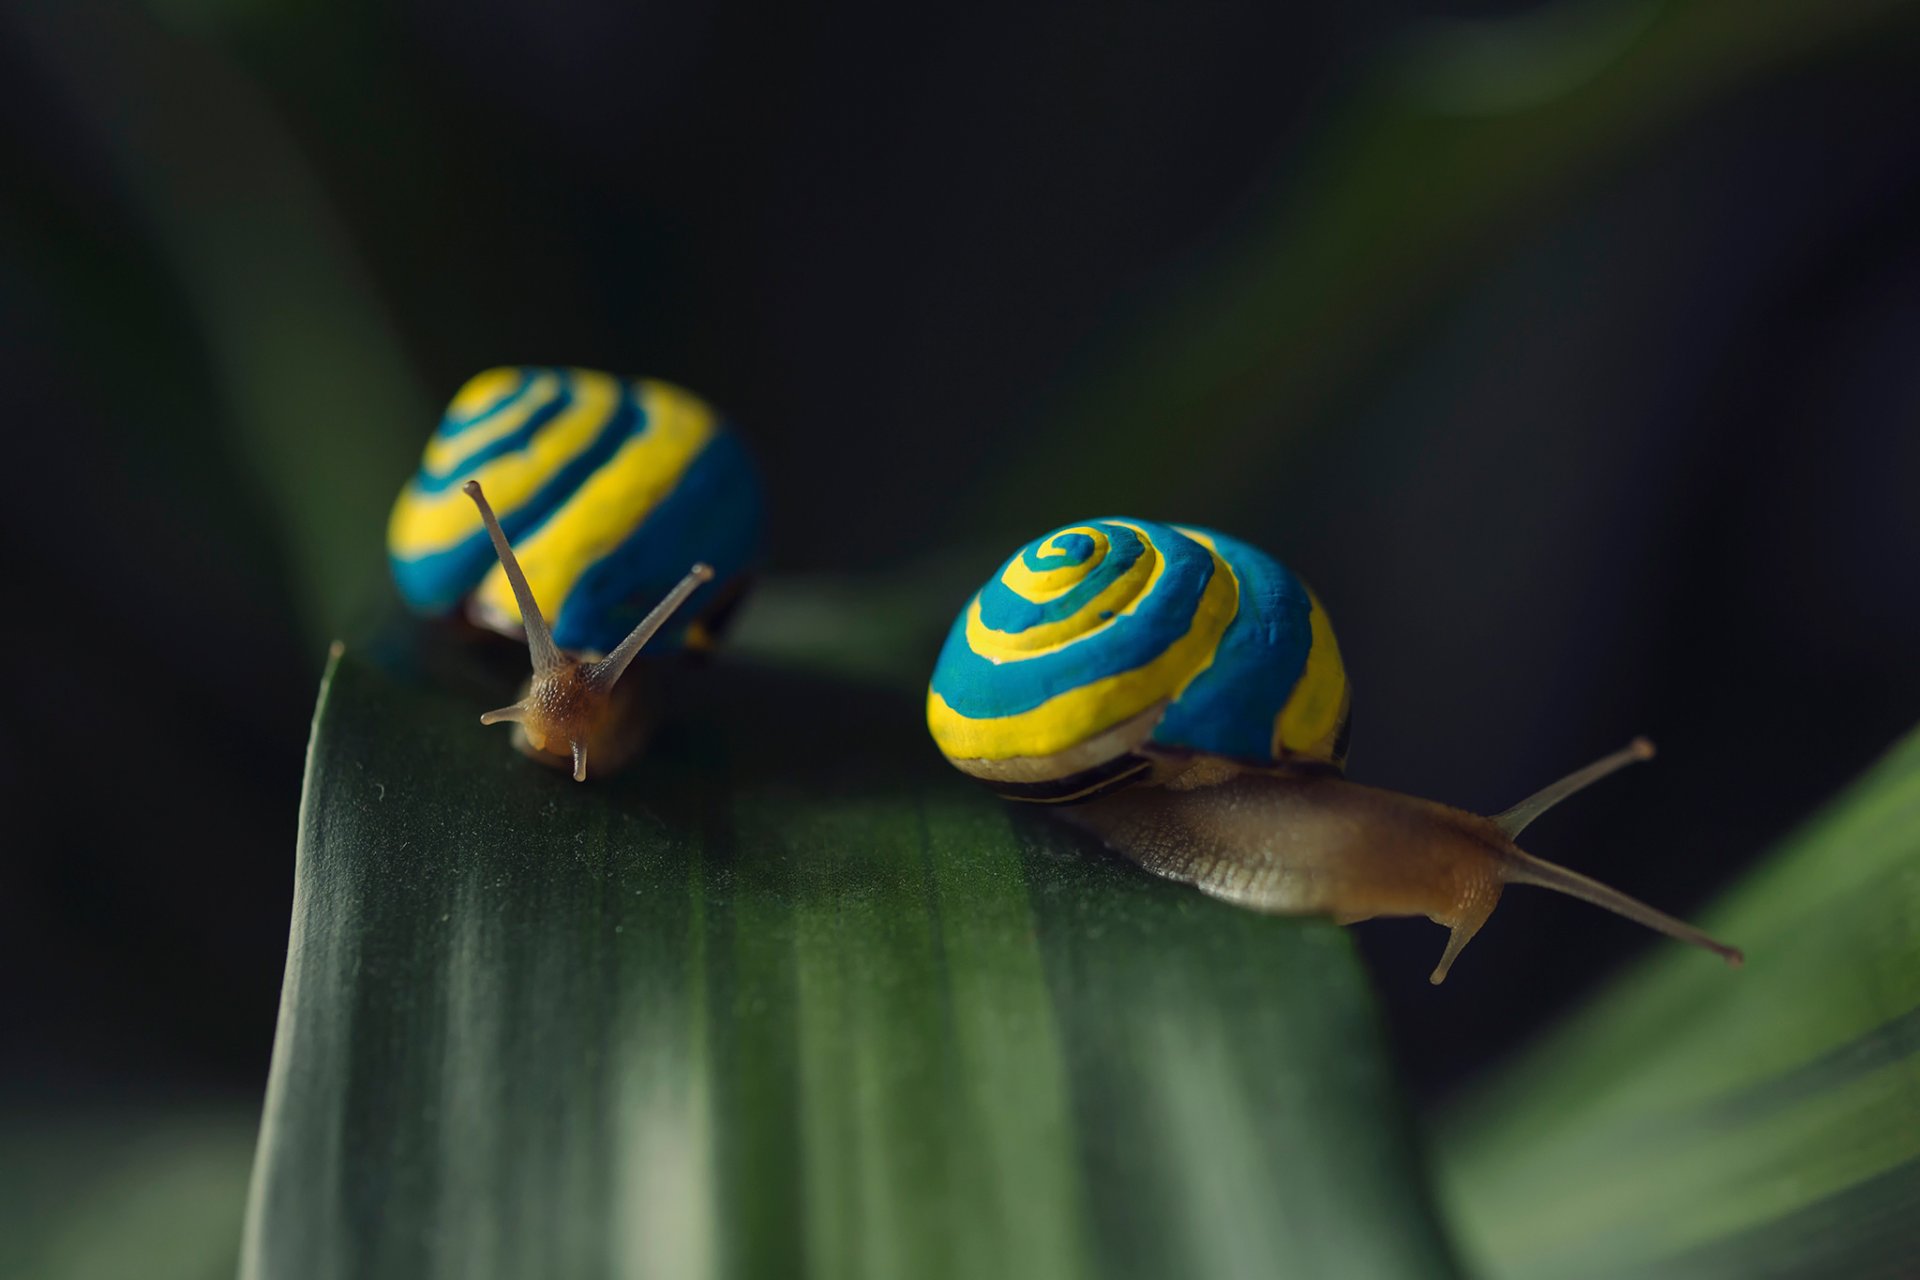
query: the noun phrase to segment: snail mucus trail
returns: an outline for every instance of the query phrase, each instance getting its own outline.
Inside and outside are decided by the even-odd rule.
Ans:
[[[1638,739],[1497,815],[1481,816],[1425,799],[1350,782],[1330,768],[1255,771],[1225,767],[1221,761],[1157,761],[1161,784],[1128,786],[1079,803],[1060,805],[1057,811],[1148,870],[1235,903],[1271,913],[1328,915],[1342,925],[1385,916],[1425,916],[1452,931],[1430,982],[1442,983],[1459,954],[1490,916],[1508,883],[1549,888],[1611,911],[1684,943],[1708,949],[1738,968],[1744,955],[1702,931],[1589,877],[1528,854],[1514,843],[1525,828],[1554,805],[1628,764],[1652,758],[1652,743]]]
[[[620,681],[638,652],[698,588],[715,576],[711,566],[698,562],[610,653],[603,656],[574,654],[558,648],[525,576],[477,480],[467,480],[461,489],[474,501],[519,606],[532,664],[532,675],[518,702],[482,714],[481,724],[514,723],[514,745],[529,757],[558,768],[570,768],[575,781],[586,781],[589,758],[597,773],[614,771],[639,749],[646,722],[637,703],[637,683]]]

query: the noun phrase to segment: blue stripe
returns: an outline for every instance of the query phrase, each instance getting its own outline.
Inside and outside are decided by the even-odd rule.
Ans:
[[[554,619],[555,642],[568,650],[607,653],[677,584],[697,559],[713,565],[716,578],[699,589],[648,646],[649,651],[674,651],[684,646],[686,628],[700,617],[725,587],[756,560],[760,549],[762,504],[759,477],[742,442],[723,427],[692,462],[674,488],[629,537],[583,573]]]
[[[540,430],[573,403],[572,384],[564,382],[559,389],[529,414],[527,421],[517,430],[464,458],[449,473],[437,474],[422,468],[415,479],[419,489],[427,493],[443,492],[461,482],[497,458],[525,450]],[[435,434],[440,438],[447,438],[458,433],[446,431],[444,418],[442,428]],[[620,415],[618,407],[609,420]],[[630,398],[623,394],[622,402]]]
[[[966,638],[967,609],[957,619],[935,667],[931,687],[959,714],[977,720],[1027,712],[1065,691],[1148,664],[1188,632],[1214,570],[1212,557],[1206,548],[1166,525],[1134,520],[1146,531],[1167,562],[1153,591],[1132,615],[1122,614],[1098,636],[1036,658],[998,663],[973,652]],[[1130,545],[1134,559],[1143,552],[1133,531],[1110,521],[1090,521],[1107,532],[1115,549]],[[1005,563],[979,595],[984,611],[1004,569]]]
[[[443,437],[450,437],[492,418],[520,399],[528,390],[535,376],[548,370],[532,367],[520,367],[515,370],[519,380],[514,388],[477,413],[465,418],[453,416],[450,406],[437,430],[437,434]]]
[[[1109,552],[1102,562],[1070,591],[1051,601],[1036,604],[1006,586],[997,572],[980,592],[983,624],[996,631],[1017,633],[1076,615],[1147,551],[1137,534],[1121,525],[1104,529],[1109,538]],[[1017,559],[1034,572],[1085,564],[1095,552],[1096,542],[1082,533],[1062,537],[1060,551],[1049,556],[1041,553],[1045,538],[1029,544],[1002,566],[1001,573]]]
[[[389,562],[392,575],[403,600],[415,611],[431,615],[445,614],[452,611],[481,579],[471,569],[473,558],[473,538],[443,551],[409,559],[390,555]]]
[[[1283,565],[1249,545],[1210,530],[1200,530],[1214,539],[1218,554],[1232,566],[1239,580],[1240,609],[1224,634],[1213,664],[1196,678],[1168,709],[1152,735],[1153,742],[1171,748],[1258,761],[1271,761],[1275,720],[1303,674],[1311,643],[1310,598],[1303,584]]]

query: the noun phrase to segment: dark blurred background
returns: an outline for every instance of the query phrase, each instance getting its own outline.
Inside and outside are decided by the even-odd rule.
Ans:
[[[442,402],[467,375],[497,362],[567,362],[663,376],[699,389],[740,421],[774,478],[772,589],[932,602],[873,663],[880,679],[922,679],[952,608],[1010,547],[1063,520],[1116,512],[1215,524],[1277,552],[1312,582],[1331,610],[1356,688],[1355,777],[1492,810],[1641,732],[1663,755],[1539,824],[1529,846],[1679,912],[1695,910],[1920,716],[1920,29],[1914,5],[1858,0],[1110,4],[942,14],[896,5],[22,0],[0,16],[0,329],[10,410],[0,912],[0,1114],[225,1116],[233,1154],[209,1179],[241,1177],[274,1029],[305,730],[326,644],[390,608],[379,560],[384,513]],[[1439,991],[1424,984],[1442,934],[1419,922],[1362,928],[1415,1096],[1430,1103],[1586,994],[1648,940],[1588,907],[1518,891]],[[90,1150],[27,1126],[50,1149]]]

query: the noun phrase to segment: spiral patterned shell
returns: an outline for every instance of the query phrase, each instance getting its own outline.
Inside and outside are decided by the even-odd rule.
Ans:
[[[454,397],[428,445],[419,470],[400,495],[388,524],[391,573],[409,606],[439,616],[464,604],[476,622],[511,635],[520,629],[520,612],[473,503],[460,489],[468,478],[481,481],[561,648],[578,653],[606,653],[701,559],[717,571],[648,647],[655,650],[708,644],[712,614],[737,594],[740,576],[758,553],[762,520],[761,485],[743,445],[702,399],[672,385],[582,369],[525,367],[493,369],[474,377]]]
[[[939,656],[928,691],[928,722],[936,743],[953,764],[1013,798],[1053,801],[1081,800],[1134,780],[1151,766],[1143,751],[1214,756],[1259,768],[1303,760],[1342,766],[1350,694],[1331,625],[1314,595],[1285,566],[1244,543],[1208,530],[1127,519],[1101,519],[1063,527],[1018,550],[961,611]]]

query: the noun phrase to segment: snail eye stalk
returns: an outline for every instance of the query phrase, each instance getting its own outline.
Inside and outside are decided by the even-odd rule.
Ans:
[[[1501,853],[1503,880],[1550,889],[1598,906],[1674,939],[1715,953],[1734,968],[1744,964],[1744,954],[1737,948],[1723,944],[1701,930],[1598,881],[1510,846]],[[1646,737],[1636,737],[1626,746],[1570,774],[1509,809],[1488,818],[1510,844],[1533,821],[1561,801],[1629,765],[1652,759],[1656,750]]]
[[[564,665],[565,660],[553,640],[551,632],[513,551],[478,481],[468,479],[461,489],[475,503],[521,612],[533,669],[536,675],[548,673]]]
[[[586,678],[590,686],[603,693],[610,691],[624,673],[636,655],[695,591],[714,577],[715,570],[707,563],[694,563],[688,572],[618,645],[612,652],[588,667]]]
[[[1515,839],[1534,821],[1560,802],[1631,764],[1651,760],[1656,753],[1653,745],[1646,737],[1637,737],[1624,747],[1560,779],[1506,810],[1489,817],[1509,840]]]

